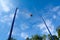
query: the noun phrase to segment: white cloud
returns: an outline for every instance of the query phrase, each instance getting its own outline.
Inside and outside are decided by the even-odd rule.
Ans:
[[[46,9],[41,11],[43,12],[41,13],[45,13],[44,15],[47,15],[44,17],[53,17],[50,19],[54,18],[52,19],[59,19],[60,13],[60,6],[53,6],[51,5],[44,8]],[[46,11],[46,13],[44,12]]]
[[[12,36],[19,36],[20,38],[20,29],[19,29],[16,27],[14,27],[12,32]],[[10,29],[7,34],[9,35],[10,31]]]
[[[53,19],[56,19],[56,15],[53,15]]]
[[[24,10],[20,12],[20,16],[21,15],[26,19],[28,19],[32,16],[29,16],[33,13],[27,11],[26,9],[24,12]]]
[[[60,17],[60,9],[57,13]]]
[[[28,37],[27,33],[22,32],[21,35],[22,38],[26,39]]]
[[[50,20],[46,20],[46,23],[49,29],[52,34],[56,34],[53,32],[55,32],[54,25],[52,25],[52,22]],[[49,34],[49,33],[44,23],[41,23],[37,25],[42,31],[42,33]]]
[[[0,22],[9,24],[9,26],[12,20],[14,15],[12,14],[9,15],[4,15],[4,16],[0,18]]]
[[[6,3],[6,2],[3,1],[5,0],[0,0],[0,4],[1,4],[3,10],[6,12],[10,11],[10,9]]]
[[[13,35],[17,34],[13,31],[12,34]],[[11,32],[8,32],[8,36],[10,33]]]
[[[15,14],[10,14],[9,18],[10,17],[12,20],[14,16],[14,15]]]
[[[10,11],[10,9],[7,5],[3,4],[2,3],[2,7],[5,12],[6,12]]]
[[[0,0],[0,4],[1,8],[0,7],[1,11],[8,12],[12,9],[10,8],[13,8],[13,4],[9,1],[7,0]]]
[[[29,28],[27,24],[24,23],[20,25],[21,30],[25,30]]]
[[[60,6],[56,6],[52,8],[52,11],[56,12],[56,11],[60,10]]]
[[[56,14],[60,15],[60,6],[53,6],[53,7],[49,9],[49,13]],[[55,17],[56,17],[56,16],[55,15]]]
[[[54,6],[51,10],[52,13],[55,12],[54,14],[58,14],[57,15],[60,16],[60,6]],[[54,18],[56,18],[56,15],[54,15],[53,14]]]

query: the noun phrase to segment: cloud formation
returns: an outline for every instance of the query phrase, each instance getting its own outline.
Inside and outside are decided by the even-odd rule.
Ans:
[[[10,8],[13,8],[13,4],[7,0],[0,0],[0,4],[1,8],[0,7],[1,11],[8,12],[12,9]]]
[[[14,14],[9,14],[11,15],[4,15],[4,16],[0,18],[0,22],[3,23],[10,25],[11,25],[11,24]]]
[[[28,36],[28,34],[23,32],[22,31],[21,36],[22,38],[26,39]]]
[[[21,30],[25,30],[29,28],[27,24],[24,23],[20,25]]]
[[[58,17],[55,15],[53,15],[53,19],[56,19]]]
[[[46,22],[47,25],[51,33],[54,34],[55,30],[54,26],[51,21],[47,19]],[[49,34],[49,33],[44,23],[41,23],[37,25],[38,29],[39,27],[41,31],[42,29],[42,33]]]

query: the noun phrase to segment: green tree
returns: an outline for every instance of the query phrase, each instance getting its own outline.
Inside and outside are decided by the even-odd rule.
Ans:
[[[46,35],[44,33],[43,38],[43,40],[46,40]]]
[[[53,37],[54,40],[59,40],[57,36],[56,35],[52,35],[52,36],[51,38],[50,34],[49,36],[48,34],[49,40],[52,40],[52,38]]]
[[[17,40],[14,38],[12,36],[10,40]]]
[[[57,30],[58,36],[59,39],[60,37],[60,26],[58,26],[56,30]]]
[[[38,35],[36,35],[32,36],[33,37],[29,40],[42,40],[43,38],[42,37]]]
[[[11,40],[17,40],[15,38],[11,38]]]
[[[26,40],[30,40],[28,36],[26,39]]]
[[[30,38],[27,37],[26,40],[43,40],[43,37],[42,37],[38,35],[34,35]]]

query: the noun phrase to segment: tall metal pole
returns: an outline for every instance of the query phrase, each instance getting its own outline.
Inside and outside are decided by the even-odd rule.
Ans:
[[[54,40],[54,38],[53,38],[51,33],[43,17],[41,16],[42,19],[46,27],[52,38],[52,40]]]
[[[13,29],[15,19],[17,11],[18,8],[16,8],[15,12],[12,23],[10,33],[8,39],[9,40],[11,40],[11,37]]]
[[[41,16],[40,16],[42,19],[46,27],[52,38],[52,40],[54,40],[54,38],[53,38],[51,33],[43,17]],[[31,17],[34,15],[30,14]]]

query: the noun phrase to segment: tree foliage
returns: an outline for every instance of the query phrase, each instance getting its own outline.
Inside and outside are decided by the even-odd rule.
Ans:
[[[30,40],[27,36],[26,40]]]
[[[31,36],[33,37],[29,39],[30,38],[26,38],[26,40],[42,40],[43,38],[42,37],[38,35],[33,35],[35,36]]]
[[[56,30],[57,30],[58,36],[59,39],[60,37],[60,26],[58,26]]]
[[[34,35],[34,37],[33,35],[31,39],[34,40],[42,40],[42,37],[38,35]]]
[[[15,38],[11,38],[11,40],[17,40]]]
[[[57,36],[56,35],[52,35],[52,37],[50,35],[49,36],[49,40],[52,40],[52,38],[53,37],[54,40],[59,40]]]
[[[17,40],[14,38],[12,36],[10,40]]]
[[[46,35],[44,33],[43,38],[43,40],[46,40]]]

